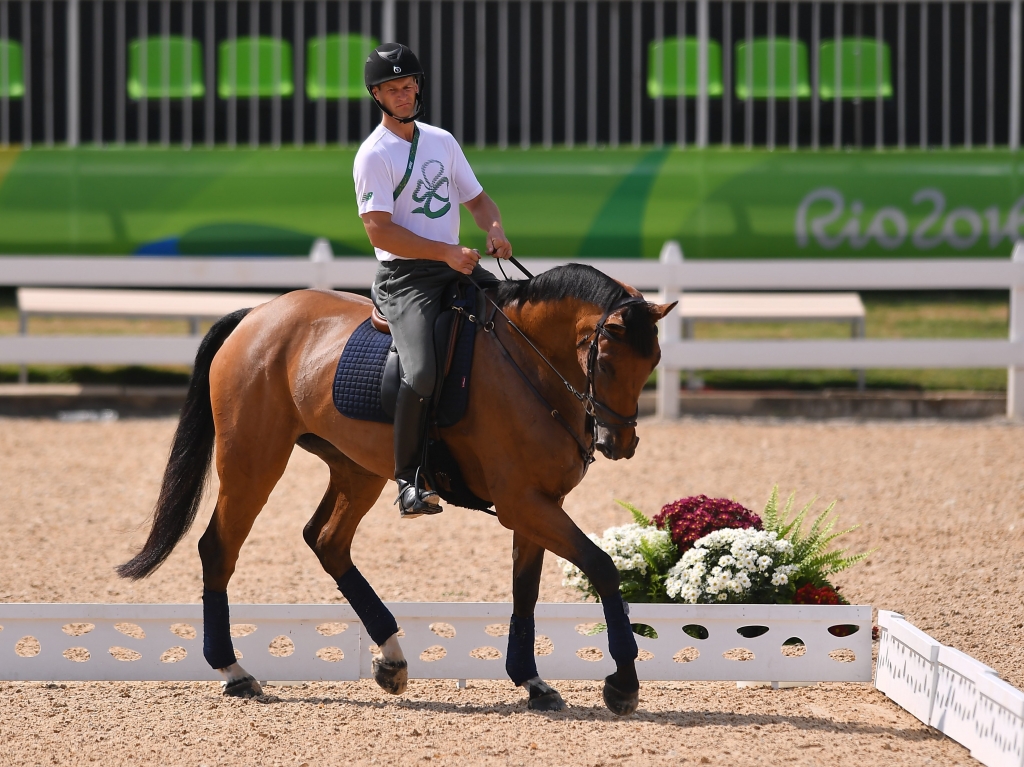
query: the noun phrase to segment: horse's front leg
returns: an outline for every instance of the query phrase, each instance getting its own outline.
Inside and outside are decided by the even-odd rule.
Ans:
[[[496,504],[501,524],[510,528],[521,538],[527,538],[535,544],[571,562],[581,569],[594,586],[601,599],[608,631],[609,653],[616,664],[616,672],[605,678],[603,693],[604,700],[609,709],[619,715],[629,715],[636,710],[639,700],[639,683],[635,666],[638,648],[619,589],[619,574],[610,556],[586,536],[556,502],[539,492],[524,494],[520,491],[519,496],[527,495],[519,503],[509,506]],[[503,507],[510,510],[503,513]]]
[[[513,540],[513,614],[510,621],[510,630],[506,662],[506,670],[513,683],[525,689],[529,693],[528,709],[544,711],[560,711],[566,707],[561,695],[541,679],[537,671],[535,652],[535,625],[534,614],[538,596],[544,553],[544,549],[516,531]]]

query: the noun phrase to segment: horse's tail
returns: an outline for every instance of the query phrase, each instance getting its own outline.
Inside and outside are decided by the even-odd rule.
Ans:
[[[225,341],[251,309],[241,309],[218,320],[211,328],[199,346],[187,395],[176,430],[153,516],[152,528],[142,550],[129,561],[115,568],[121,577],[137,580],[149,575],[163,563],[194,522],[202,497],[214,447],[215,431],[210,393],[209,373],[213,359]]]

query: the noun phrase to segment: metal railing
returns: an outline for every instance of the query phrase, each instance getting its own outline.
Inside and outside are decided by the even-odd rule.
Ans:
[[[480,147],[600,145],[822,147],[1019,147],[1021,127],[1021,0],[788,2],[773,0],[0,0],[0,144],[156,144],[167,146],[350,144],[366,136],[376,118],[376,107],[360,93],[359,76],[345,60],[337,63],[346,86],[329,98],[322,87],[310,89],[308,45],[317,41],[318,71],[323,72],[329,36],[406,41],[418,52],[428,73],[426,96],[430,121],[451,130],[462,142]],[[132,62],[128,45],[142,38],[159,38],[163,86],[170,86],[172,37],[197,43],[202,77],[187,95],[170,93],[170,87],[144,89],[133,98],[126,87],[132,66],[150,72],[146,45]],[[222,81],[221,45],[259,36],[289,45],[262,66],[256,54],[246,65],[273,67],[266,75],[278,83],[291,70],[288,89],[242,95]],[[186,54],[175,77],[191,82],[193,57]],[[692,39],[693,53],[668,53],[676,39]]]
[[[646,291],[659,291],[664,302],[676,301],[684,289],[709,291],[928,290],[998,289],[1010,291],[1009,335],[1006,339],[962,339],[704,340],[683,339],[677,310],[670,313],[660,328],[662,359],[658,374],[657,414],[668,419],[679,415],[680,372],[692,369],[728,369],[1007,368],[1007,413],[1010,418],[1024,419],[1024,242],[1016,245],[1011,259],[986,258],[879,260],[684,260],[678,243],[667,242],[659,260],[601,259],[590,263],[612,277]],[[313,258],[180,258],[0,257],[0,284],[24,286],[175,288],[369,288],[378,265],[373,257],[330,258],[314,248]],[[0,364],[191,364],[200,340],[193,336],[18,336],[0,336]],[[557,259],[523,259],[535,274],[565,262]],[[492,260],[484,264],[498,271]]]

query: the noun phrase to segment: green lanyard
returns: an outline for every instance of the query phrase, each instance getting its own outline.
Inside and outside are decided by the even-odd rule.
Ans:
[[[413,169],[418,145],[419,135],[420,135],[418,127],[414,123],[414,130],[405,175],[394,192],[393,199],[396,201],[404,190],[411,176]]]

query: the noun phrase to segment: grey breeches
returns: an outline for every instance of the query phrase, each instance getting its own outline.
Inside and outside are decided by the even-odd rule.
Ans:
[[[434,348],[433,333],[435,322],[441,311],[445,290],[459,275],[445,263],[425,260],[401,260],[381,263],[375,279],[378,307],[388,320],[394,341],[401,359],[404,381],[421,397],[432,397],[437,379],[437,365]],[[496,277],[478,265],[471,276],[481,287],[491,287],[497,284]]]

